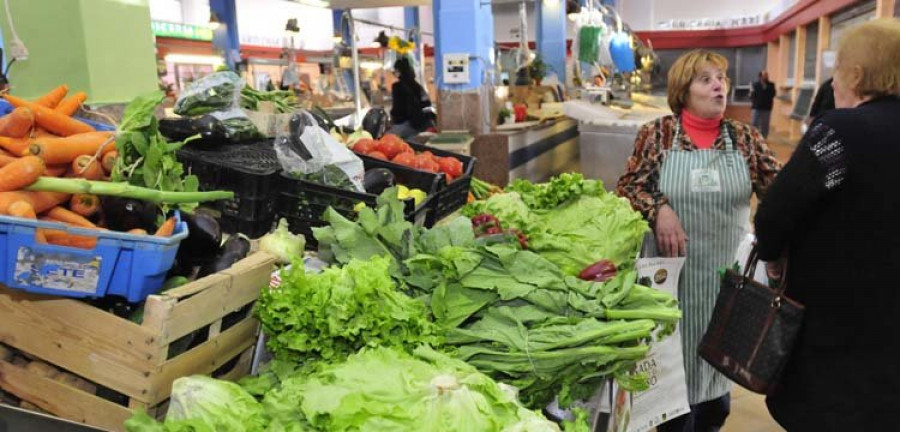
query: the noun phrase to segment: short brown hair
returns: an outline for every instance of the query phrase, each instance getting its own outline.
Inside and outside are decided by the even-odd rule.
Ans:
[[[900,96],[900,20],[893,18],[886,18],[868,22],[852,28],[843,35],[838,49],[836,69],[842,74],[858,67],[862,73],[852,82],[842,81],[859,96]]]
[[[721,55],[707,50],[694,50],[680,56],[668,71],[668,104],[671,109],[676,115],[680,115],[687,102],[687,98],[689,93],[691,84],[693,80],[704,66],[708,64],[718,67],[723,71],[727,71],[728,65],[727,59]]]

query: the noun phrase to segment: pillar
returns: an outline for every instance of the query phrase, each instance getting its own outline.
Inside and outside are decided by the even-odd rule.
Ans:
[[[215,12],[222,24],[214,31],[213,40],[213,44],[222,54],[229,68],[234,70],[236,63],[240,62],[240,44],[237,21],[237,16],[235,0],[209,0],[211,14]]]
[[[28,58],[12,65],[9,75],[12,94],[30,99],[35,98],[63,83],[68,84],[71,92],[86,91],[89,104],[105,104],[126,103],[139,94],[158,89],[157,82],[154,39],[150,23],[150,13],[147,2],[124,0],[92,0],[70,1],[46,0],[8,0],[9,9],[14,19],[15,30],[29,52]],[[9,60],[9,46],[13,39],[4,8],[0,7],[0,24],[3,34],[5,61]]]
[[[566,61],[567,48],[566,43],[566,17],[564,0],[538,0],[536,4],[537,26],[537,49],[544,61],[548,66],[547,76],[556,75],[559,83],[565,85]]]
[[[435,30],[435,59],[436,81],[439,95],[438,100],[439,124],[441,130],[466,130],[474,134],[482,134],[490,131],[491,117],[490,93],[484,84],[485,78],[492,72],[493,62],[494,25],[491,4],[480,0],[434,0],[433,7]],[[443,67],[444,57],[448,54],[467,54],[469,61],[468,83],[447,83],[444,78]]]
[[[343,19],[344,10],[340,9],[332,10],[333,20],[334,37],[339,38],[343,46],[350,47],[351,45],[350,40],[351,36],[349,23]],[[343,69],[336,67],[333,72],[337,78],[339,73],[343,81],[347,86],[349,93],[353,94],[355,87],[351,69]],[[343,53],[339,53],[341,56]]]

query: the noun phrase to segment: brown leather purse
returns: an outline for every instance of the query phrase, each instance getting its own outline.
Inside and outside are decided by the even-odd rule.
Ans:
[[[802,322],[804,306],[785,296],[787,266],[777,289],[773,289],[752,279],[759,261],[755,246],[749,256],[743,275],[728,269],[723,278],[711,320],[698,348],[699,355],[720,372],[736,383],[756,393],[766,394],[773,388],[790,354]]]

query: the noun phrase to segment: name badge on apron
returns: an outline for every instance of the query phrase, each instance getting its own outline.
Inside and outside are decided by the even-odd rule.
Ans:
[[[721,183],[718,170],[712,169],[693,169],[691,172],[690,184],[691,188],[691,192],[697,192],[701,193],[706,192],[721,192]]]

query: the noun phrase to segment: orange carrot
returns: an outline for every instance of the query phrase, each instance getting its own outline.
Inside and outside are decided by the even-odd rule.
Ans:
[[[63,207],[58,206],[49,210],[45,215],[58,221],[80,227],[89,228],[96,228],[96,225],[84,217]]]
[[[61,176],[66,173],[70,170],[70,166],[64,164],[62,165],[47,165],[45,171],[44,176],[53,177],[57,177]]]
[[[92,180],[97,180],[103,177],[104,173],[99,160],[95,159],[92,155],[80,155],[72,163],[71,167],[73,175],[76,177]]]
[[[114,135],[110,132],[90,132],[70,136],[65,138],[40,138],[33,141],[27,153],[41,157],[46,163],[53,164],[72,163],[78,156],[85,155],[93,156],[105,144],[103,151],[104,153],[115,149],[114,141],[109,141]]]
[[[4,137],[0,136],[0,147],[16,156],[22,156],[25,151],[28,150],[33,140],[26,138],[14,138]]]
[[[101,160],[101,164],[104,170],[107,174],[111,174],[115,165],[116,160],[118,156],[117,150],[112,150],[102,156]]]
[[[29,108],[25,107],[16,108],[10,113],[0,118],[0,136],[15,138],[24,138],[34,126],[34,114]]]
[[[61,113],[58,113],[45,106],[39,105],[17,97],[9,95],[2,96],[15,107],[28,107],[34,112],[36,124],[55,134],[62,136],[67,136],[94,131],[94,128],[87,124],[74,119]]]
[[[68,92],[68,86],[64,84],[55,88],[46,94],[35,100],[34,103],[45,107],[51,108],[55,108],[65,97]]]
[[[73,115],[81,106],[85,102],[87,98],[87,94],[83,92],[78,92],[62,100],[57,107],[55,107],[54,111],[69,116]]]
[[[0,167],[6,166],[7,165],[19,159],[4,150],[0,150]]]
[[[56,135],[51,133],[45,129],[38,127],[33,129],[33,131],[31,135],[30,134],[31,138],[35,138],[48,137],[57,138],[60,137]]]
[[[146,235],[149,233],[145,230],[140,228],[135,228],[128,231],[126,232],[130,234],[141,235]]]
[[[69,200],[70,194],[54,192],[35,192],[15,191],[13,192],[0,192],[0,214],[6,214],[10,205],[14,202],[22,200],[28,202],[34,209],[36,213],[41,213]]]
[[[23,200],[19,200],[21,201],[16,201],[9,206],[7,213],[11,216],[23,218],[33,219],[37,218],[36,214],[31,204]]]
[[[63,246],[85,249],[92,249],[96,248],[97,242],[97,238],[82,235],[70,234],[64,231],[48,229],[43,231],[48,243]]]
[[[86,194],[77,194],[72,196],[69,207],[75,213],[85,217],[89,217],[95,214],[100,208],[100,200],[96,195]]]
[[[16,201],[10,205],[8,212],[10,216],[31,219],[36,219],[37,217],[33,207],[26,201]],[[43,231],[43,229],[39,228],[36,231],[35,238],[38,243],[47,243],[47,240]]]
[[[45,169],[44,163],[40,158],[34,157],[22,157],[1,168],[0,169],[0,191],[4,192],[17,190],[32,184],[44,173]]]
[[[161,225],[155,233],[156,236],[167,237],[173,235],[176,225],[176,220],[174,217],[170,217]]]

